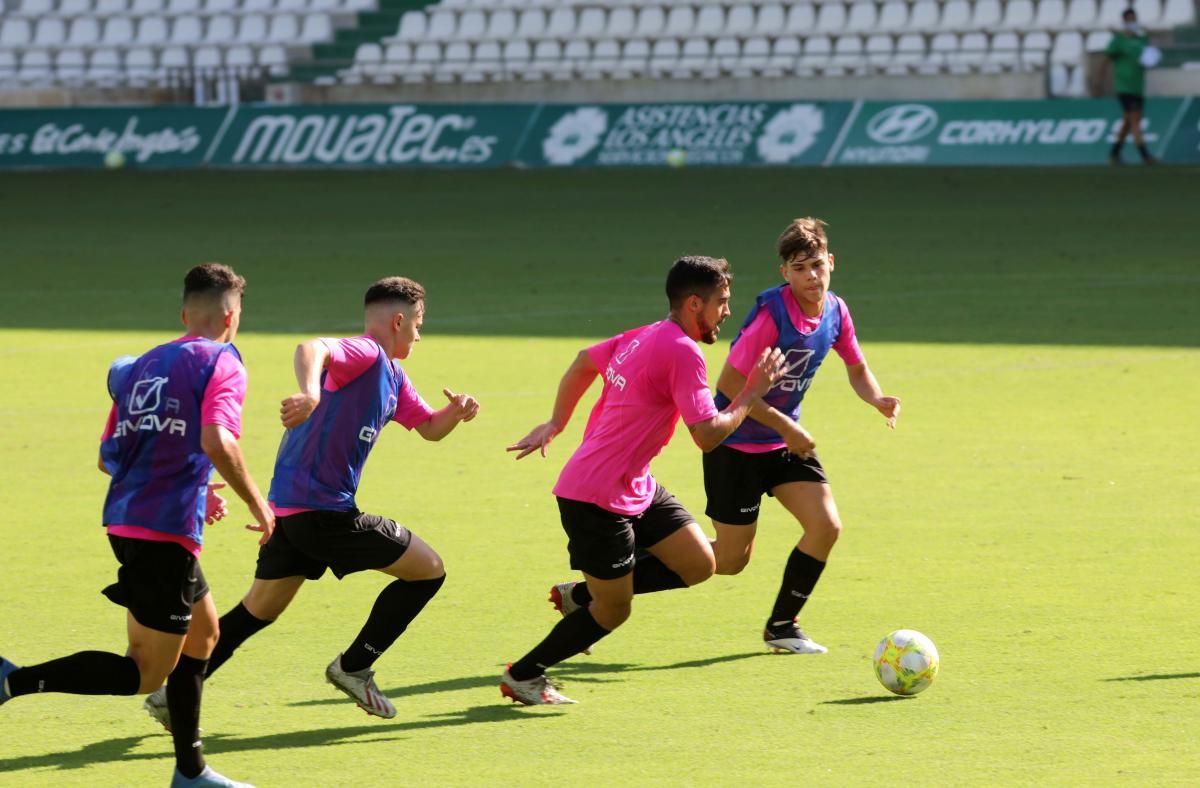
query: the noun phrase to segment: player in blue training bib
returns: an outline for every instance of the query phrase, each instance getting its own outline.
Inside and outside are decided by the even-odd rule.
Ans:
[[[728,402],[728,396],[739,391],[756,358],[766,348],[779,348],[785,356],[785,374],[751,412],[751,417],[719,447],[703,457],[707,512],[718,535],[714,547],[718,574],[737,574],[747,565],[753,548],[763,493],[777,499],[800,524],[804,534],[787,560],[781,586],[764,630],[764,642],[773,650],[794,653],[824,653],[826,649],[808,637],[795,620],[814,589],[842,527],[826,475],[816,455],[813,438],[800,424],[801,403],[820,365],[833,349],[845,363],[851,386],[861,399],[876,408],[893,428],[901,407],[899,398],[883,395],[858,345],[847,304],[828,289],[834,264],[822,221],[811,217],[793,220],[777,241],[784,284],[761,293],[734,341],[718,382],[717,405]]]

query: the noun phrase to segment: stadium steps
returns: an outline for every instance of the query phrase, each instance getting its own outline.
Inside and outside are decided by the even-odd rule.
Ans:
[[[387,37],[395,35],[398,29],[401,16],[407,11],[418,10],[437,3],[424,0],[379,0],[377,10],[357,13],[355,26],[337,29],[333,42],[313,45],[311,49],[311,61],[293,62],[288,75],[276,81],[314,82],[322,78],[336,77],[337,72],[353,62],[357,48],[363,43],[376,43]]]

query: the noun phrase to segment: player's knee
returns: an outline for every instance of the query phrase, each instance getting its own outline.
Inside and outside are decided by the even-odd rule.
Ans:
[[[147,694],[155,691],[164,684],[173,667],[163,664],[155,664],[139,657],[136,653],[132,657],[137,664],[139,672],[139,683],[138,694]]]
[[[631,599],[623,601],[594,599],[589,608],[594,619],[599,625],[610,631],[615,629],[629,619],[632,609]]]
[[[721,575],[736,575],[742,572],[748,564],[750,559],[749,553],[744,553],[735,555],[720,555],[716,556],[716,560],[715,573]]]
[[[714,556],[709,552],[694,559],[681,569],[680,576],[686,585],[693,586],[703,582],[713,576],[716,570],[716,562]]]

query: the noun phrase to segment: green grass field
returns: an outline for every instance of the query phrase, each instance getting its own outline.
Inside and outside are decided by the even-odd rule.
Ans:
[[[310,583],[282,620],[249,642],[206,688],[203,723],[208,760],[224,773],[265,786],[896,784],[1195,785],[1200,762],[1199,593],[1200,302],[1194,170],[1152,170],[923,170],[226,174],[29,174],[0,176],[0,352],[8,383],[0,392],[0,653],[21,665],[85,649],[124,649],[124,613],[98,594],[116,572],[98,521],[106,480],[94,469],[109,360],[175,336],[180,278],[190,264],[217,258],[250,279],[239,343],[251,374],[243,444],[260,485],[267,484],[278,439],[277,402],[294,390],[290,353],[299,339],[356,332],[362,292],[377,276],[403,273],[430,290],[424,339],[405,368],[433,403],[444,385],[477,395],[483,413],[438,445],[392,427],[375,448],[358,498],[363,508],[397,517],[441,552],[450,575],[442,593],[377,665],[379,682],[400,710],[392,722],[365,716],[323,682],[323,667],[356,633],[384,579],[375,574]],[[826,216],[837,261],[833,288],[849,302],[872,369],[905,406],[896,432],[855,398],[832,356],[805,403],[805,418],[829,471],[847,529],[801,622],[831,653],[817,658],[767,655],[758,634],[798,529],[775,503],[765,506],[755,558],[743,575],[636,600],[633,619],[595,649],[552,671],[579,706],[539,709],[507,706],[496,689],[501,668],[540,639],[556,620],[545,591],[571,575],[550,489],[585,422],[582,409],[547,458],[514,462],[502,449],[548,415],[558,377],[582,344],[664,315],[664,271],[679,253],[727,255],[735,269],[733,329],[759,290],[774,282],[773,238],[792,216]],[[163,786],[172,770],[170,739],[142,713],[139,698],[20,697],[0,709],[0,786]],[[881,636],[901,626],[925,631],[942,651],[942,675],[917,699],[892,698],[875,682],[869,656]],[[249,587],[256,548],[239,502],[231,518],[209,530],[203,565],[222,613]],[[656,475],[697,515],[704,511],[699,455],[683,431],[654,464]],[[707,352],[714,378],[733,330]]]

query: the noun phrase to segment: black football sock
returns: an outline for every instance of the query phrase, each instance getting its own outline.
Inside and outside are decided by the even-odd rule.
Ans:
[[[97,651],[84,651],[72,655],[16,670],[8,675],[8,684],[12,696],[44,692],[53,692],[86,695],[136,695],[140,684],[140,672],[136,662],[130,657]]]
[[[1143,161],[1149,161],[1152,157],[1150,152],[1145,144],[1139,144],[1137,147],[1139,153]]]
[[[826,565],[825,561],[820,561],[797,549],[793,549],[786,564],[781,586],[768,625],[775,626],[790,622],[795,619],[811,594]]]
[[[445,575],[439,578],[415,581],[396,580],[383,589],[376,601],[366,623],[350,647],[346,649],[341,659],[342,669],[347,672],[355,672],[368,668],[389,648],[440,589],[445,580]]]
[[[205,766],[199,732],[200,703],[207,660],[200,660],[182,654],[175,668],[168,678],[166,689],[167,704],[171,722],[171,728],[177,767],[181,774],[190,779],[199,775]]]
[[[1114,143],[1110,149],[1110,156],[1119,158],[1121,154],[1125,142],[1124,138],[1118,138]]]
[[[633,586],[634,594],[643,594],[672,589],[683,588],[687,585],[680,576],[666,566],[661,560],[649,553],[639,553],[636,558],[633,573]]]
[[[546,669],[579,653],[604,637],[611,632],[598,624],[588,608],[584,607],[561,619],[544,640],[526,655],[512,664],[508,671],[514,680],[526,681],[543,674]]]
[[[255,618],[241,602],[219,619],[219,639],[207,663],[205,678],[210,676],[231,657],[236,649],[255,634],[270,625],[274,621]]]
[[[578,605],[586,607],[592,600],[591,594],[586,582],[577,582],[572,588],[570,592],[571,599]]]

